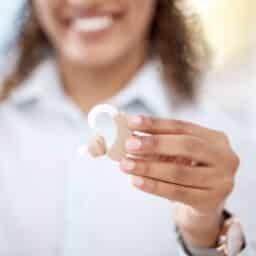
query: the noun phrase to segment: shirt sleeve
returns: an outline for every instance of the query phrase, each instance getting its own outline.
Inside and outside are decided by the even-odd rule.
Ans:
[[[180,245],[179,252],[179,256],[220,256],[224,256],[224,254],[216,251],[217,250],[207,249],[202,249],[192,252],[194,253],[189,252],[186,250]],[[249,249],[247,248],[246,248],[238,255],[236,256],[251,256],[253,255]]]
[[[187,248],[183,242],[179,239],[179,249],[178,247],[179,252],[179,256],[225,256],[223,252],[220,252],[215,249],[199,248],[190,247],[189,249]],[[248,244],[241,252],[238,256],[251,256],[255,255],[255,251],[254,254],[252,250]]]
[[[179,255],[182,256],[225,256],[223,252],[220,252],[215,249],[203,248],[198,248],[190,246],[189,247],[183,242],[181,237],[178,237],[179,247]]]
[[[193,247],[194,246],[187,246],[178,232],[176,228],[177,235],[179,256],[225,256],[225,254],[224,253],[217,250],[217,249]],[[246,247],[242,249],[240,254],[235,256],[250,256],[255,255],[255,253],[253,254],[248,245],[246,245]]]

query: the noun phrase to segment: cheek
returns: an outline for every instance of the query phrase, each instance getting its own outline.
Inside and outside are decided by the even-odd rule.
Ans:
[[[127,15],[117,28],[110,38],[109,42],[102,47],[103,51],[101,52],[102,56],[109,58],[109,56],[114,57],[130,56],[131,53],[135,52],[145,46],[145,39],[147,39],[148,35],[154,15],[155,7],[155,0],[149,0],[131,1],[129,0],[127,7]]]
[[[154,16],[155,6],[155,0],[147,0],[133,1],[127,0],[126,8],[127,10],[126,16],[116,31],[112,38],[112,43],[109,45],[115,46],[115,51],[133,51],[139,46],[144,45],[144,42],[147,37]]]
[[[131,24],[134,31],[138,31],[145,34],[149,29],[151,23],[153,19],[155,12],[156,0],[141,0],[139,1],[130,1],[130,19],[132,24]]]
[[[40,25],[51,41],[56,41],[63,36],[63,30],[60,23],[58,22],[57,18],[58,13],[56,12],[57,2],[59,0],[34,0],[33,3],[33,8],[35,12],[38,21],[39,21]]]
[[[101,63],[106,63],[127,55],[132,50],[138,46],[146,37],[152,20],[154,15],[156,0],[141,0],[137,1],[131,0],[124,0],[124,4],[127,14],[125,18],[106,36],[94,43],[89,42],[81,37],[77,34],[73,33],[71,29],[62,24],[58,18],[63,11],[65,4],[61,5],[59,0],[33,0],[38,18],[43,29],[57,51],[66,58],[92,65],[97,65]]]

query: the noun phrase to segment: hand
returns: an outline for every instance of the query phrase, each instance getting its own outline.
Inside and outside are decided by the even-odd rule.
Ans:
[[[132,175],[132,181],[135,186],[142,191],[156,195],[178,203],[176,219],[177,224],[184,232],[184,236],[193,244],[202,246],[207,244],[214,243],[219,231],[222,219],[222,213],[225,201],[228,196],[232,191],[234,186],[234,178],[239,165],[239,160],[236,154],[232,150],[227,137],[221,132],[209,129],[190,123],[179,121],[153,118],[142,116],[132,116],[128,117],[128,127],[132,130],[150,134],[149,136],[140,136],[133,134],[126,144],[127,155],[132,155],[133,157],[128,157],[120,163],[121,170],[128,174]],[[206,221],[207,225],[197,225],[202,223],[202,218]],[[202,238],[197,236],[197,234],[203,234]]]

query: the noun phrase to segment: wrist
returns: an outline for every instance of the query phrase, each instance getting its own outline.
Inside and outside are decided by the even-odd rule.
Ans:
[[[175,218],[177,226],[182,237],[186,243],[194,246],[199,247],[211,248],[216,246],[217,242],[224,220],[223,211],[222,207],[216,210],[206,214],[202,214],[196,211],[188,206],[179,206],[176,212]]]
[[[178,238],[181,245],[184,251],[188,255],[195,255],[202,256],[211,255],[218,256],[239,255],[246,247],[246,242],[244,234],[242,228],[241,224],[238,218],[233,215],[224,209],[223,214],[224,221],[218,237],[216,245],[214,247],[196,246],[193,244],[187,242],[183,237],[179,230],[177,230]]]

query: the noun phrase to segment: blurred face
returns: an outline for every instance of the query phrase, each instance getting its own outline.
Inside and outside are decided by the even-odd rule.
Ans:
[[[157,0],[32,0],[39,21],[43,29],[48,36],[58,54],[63,58],[89,66],[95,66],[106,65],[114,62],[121,58],[125,58],[136,51],[138,49],[142,50],[145,44],[153,17],[156,3]]]

